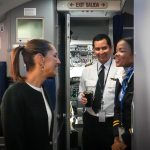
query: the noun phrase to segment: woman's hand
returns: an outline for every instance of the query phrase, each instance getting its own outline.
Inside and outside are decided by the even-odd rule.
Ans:
[[[112,150],[125,150],[125,149],[127,146],[123,143],[120,141],[119,137],[115,137],[114,142],[114,144],[112,146]]]

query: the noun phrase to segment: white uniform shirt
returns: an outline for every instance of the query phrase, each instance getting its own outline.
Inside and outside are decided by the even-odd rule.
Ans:
[[[123,68],[121,67],[116,67],[115,61],[113,59],[111,64],[111,59],[109,59],[109,61],[104,64],[105,68],[105,78],[104,83],[106,80],[106,82],[103,95],[103,100],[104,102],[103,109],[106,113],[106,117],[110,117],[114,115],[114,102],[115,90],[116,80],[118,77],[120,73]],[[96,86],[98,78],[98,74],[100,70],[97,69],[101,66],[101,64],[100,62],[96,62],[90,66],[84,68],[80,81],[79,88],[79,95],[78,97],[80,101],[81,97],[81,93],[82,93],[87,90],[92,90],[94,94],[95,92]],[[98,114],[95,114],[91,107],[86,107],[86,109],[91,115],[98,116]]]

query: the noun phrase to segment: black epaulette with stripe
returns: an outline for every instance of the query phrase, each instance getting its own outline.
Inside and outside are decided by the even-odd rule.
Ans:
[[[87,64],[86,63],[85,67],[92,65],[93,63],[92,62]]]

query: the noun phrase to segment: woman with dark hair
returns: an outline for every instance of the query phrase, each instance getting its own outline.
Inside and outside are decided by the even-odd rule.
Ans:
[[[134,84],[134,65],[133,67],[134,61],[134,45],[133,38],[123,38],[125,39],[121,39],[117,44],[116,49],[115,59],[117,68],[118,67],[123,67],[125,72],[124,71],[124,76],[123,76],[117,80],[116,86],[115,97],[114,117],[113,125],[114,129],[114,143],[112,146],[112,150],[131,150],[131,135],[133,131],[131,123],[131,116],[133,100]]]
[[[13,79],[16,82],[10,86],[6,91],[3,97],[1,106],[2,120],[3,129],[5,140],[6,150],[52,150],[52,144],[53,122],[53,111],[50,99],[43,86],[42,87],[43,83],[47,78],[56,76],[57,67],[60,63],[55,47],[49,42],[45,40],[39,39],[34,39],[27,42],[25,46],[20,46],[14,49],[14,55],[12,67]],[[20,74],[19,59],[20,53],[22,54],[24,63],[26,68],[26,74],[24,77]]]

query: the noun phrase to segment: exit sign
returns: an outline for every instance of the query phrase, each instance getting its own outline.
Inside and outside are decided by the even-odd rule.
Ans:
[[[108,7],[108,3],[107,2],[97,1],[91,1],[93,2],[89,1],[71,1],[73,2],[68,2],[68,7],[71,9],[106,9]]]

